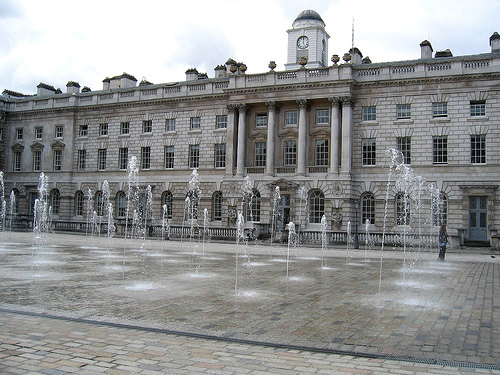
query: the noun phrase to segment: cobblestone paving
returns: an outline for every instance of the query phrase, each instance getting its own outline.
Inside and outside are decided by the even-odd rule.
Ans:
[[[286,247],[249,246],[225,244],[202,244],[198,242],[110,240],[68,235],[48,235],[44,246],[33,247],[31,234],[3,233],[0,248],[0,291],[3,328],[24,320],[43,319],[16,315],[8,325],[5,311],[22,311],[194,333],[225,338],[320,349],[377,358],[356,358],[372,367],[376,363],[399,363],[384,358],[412,358],[430,363],[461,363],[461,370],[492,372],[500,368],[500,329],[494,322],[500,321],[499,261],[488,253],[449,253],[445,263],[435,262],[435,254],[427,250],[397,251],[328,249],[307,248],[291,249],[289,255]],[[294,354],[301,358],[325,358],[332,365],[332,357],[352,363],[353,356],[340,356],[287,349],[253,348],[248,351],[257,353],[251,361],[259,361],[259,351],[284,358],[282,353]],[[137,330],[90,325],[89,330],[118,330],[123,340],[129,335],[138,335]],[[155,340],[195,340],[145,331],[139,335],[160,335]],[[450,373],[438,366],[422,365],[421,373]],[[87,322],[38,323],[67,327],[68,331]],[[227,347],[244,344],[210,341],[202,345]],[[8,336],[2,336],[2,345],[8,345]],[[226,373],[244,373],[229,368]],[[404,362],[406,367],[419,364]],[[321,371],[321,366],[309,371]],[[222,368],[212,373],[224,373]],[[293,367],[288,373],[297,373]]]

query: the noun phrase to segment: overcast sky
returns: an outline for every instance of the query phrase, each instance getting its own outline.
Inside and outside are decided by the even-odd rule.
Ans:
[[[7,89],[28,94],[36,94],[36,87],[41,81],[66,91],[66,83],[71,80],[95,90],[102,90],[102,79],[126,72],[140,80],[144,78],[153,83],[165,83],[185,80],[185,70],[195,68],[213,78],[215,66],[225,63],[230,57],[249,66],[247,73],[267,72],[269,60],[276,60],[278,70],[283,70],[286,59],[287,30],[301,10],[312,9],[318,12],[326,23],[326,30],[330,34],[329,53],[342,55],[350,49],[352,41],[352,23],[354,18],[354,45],[374,62],[416,59],[420,57],[420,43],[426,39],[430,41],[435,51],[449,48],[455,56],[490,52],[489,38],[495,30],[500,32],[500,0],[416,0],[409,2],[398,0],[329,0],[174,0],[119,0],[88,0],[80,1],[58,0],[0,0],[0,92]]]

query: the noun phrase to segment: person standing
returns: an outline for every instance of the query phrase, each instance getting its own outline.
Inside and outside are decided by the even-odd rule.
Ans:
[[[443,223],[440,228],[438,238],[440,250],[439,252],[438,261],[444,261],[445,258],[446,248],[448,241],[448,235],[446,227],[446,224]]]

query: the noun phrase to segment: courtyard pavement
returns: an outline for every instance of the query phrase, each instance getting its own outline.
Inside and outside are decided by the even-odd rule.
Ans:
[[[436,250],[421,248],[356,250],[330,246],[326,248],[273,246],[254,244],[203,243],[199,241],[159,241],[112,239],[63,234],[49,234],[35,242],[31,233],[0,233],[0,374],[129,373],[187,374],[196,373],[229,374],[383,374],[500,373],[500,269],[498,252],[482,249],[449,250],[445,262],[437,262]]]

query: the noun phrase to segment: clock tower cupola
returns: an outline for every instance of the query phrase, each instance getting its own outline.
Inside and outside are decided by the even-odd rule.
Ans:
[[[299,63],[302,57],[307,59],[307,68],[322,68],[328,65],[327,59],[328,53],[328,42],[329,36],[325,30],[325,24],[320,15],[315,10],[304,10],[296,18],[292,25],[292,29],[287,30],[288,36],[288,45],[287,62],[285,65],[285,70],[295,70],[301,67]]]

